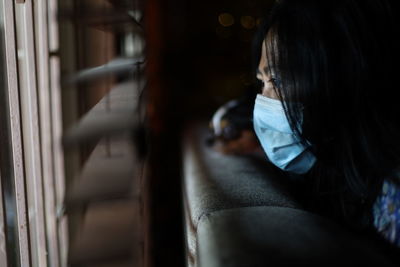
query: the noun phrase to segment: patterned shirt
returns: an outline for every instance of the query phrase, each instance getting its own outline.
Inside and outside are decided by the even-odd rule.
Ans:
[[[395,245],[400,247],[400,187],[393,182],[389,180],[384,180],[382,188],[382,192],[377,198],[373,206],[373,211],[374,225],[378,232],[386,239]]]

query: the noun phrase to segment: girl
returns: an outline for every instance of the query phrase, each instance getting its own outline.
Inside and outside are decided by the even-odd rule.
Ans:
[[[311,208],[357,229],[372,229],[392,244],[400,247],[400,106],[398,98],[397,64],[399,44],[393,4],[387,0],[284,0],[278,2],[261,26],[256,39],[256,74],[262,85],[254,106],[253,125],[257,136],[270,161],[281,169],[295,175],[302,176],[307,186],[305,194],[310,201]]]

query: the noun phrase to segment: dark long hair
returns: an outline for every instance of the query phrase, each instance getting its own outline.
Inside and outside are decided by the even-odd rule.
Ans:
[[[311,149],[317,159],[316,165],[305,175],[311,186],[310,193],[317,198],[312,201],[317,209],[325,210],[326,214],[353,225],[371,227],[371,207],[379,192],[385,178],[398,182],[391,174],[400,167],[400,105],[397,95],[400,73],[396,73],[399,46],[394,11],[390,1],[382,0],[282,0],[277,3],[261,25],[254,41],[255,47],[255,63],[259,62],[262,42],[270,31],[272,37],[267,45],[269,66],[280,82],[275,88],[277,94],[283,101],[287,118],[293,130],[305,146],[308,140],[312,145]],[[298,126],[301,112],[303,113],[302,131]],[[291,102],[301,103],[304,109],[300,110],[298,105],[287,105]]]

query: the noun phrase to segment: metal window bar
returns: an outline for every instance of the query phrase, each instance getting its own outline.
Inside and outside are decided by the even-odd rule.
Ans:
[[[100,1],[31,1],[12,1],[0,0],[0,50],[3,57],[1,79],[2,85],[0,103],[2,116],[0,120],[0,266],[64,266],[92,262],[113,264],[115,263],[142,266],[143,240],[141,233],[141,188],[143,164],[136,156],[135,135],[143,117],[137,104],[146,82],[142,79],[143,63],[143,39],[140,22],[141,12],[138,1],[104,1],[102,13],[95,13],[95,20],[58,24],[58,10],[72,10],[78,14],[84,14],[79,8],[92,5]],[[105,41],[120,42],[117,55],[109,48],[105,50],[107,60],[119,55],[120,66],[114,60],[109,64],[77,72],[67,86],[70,91],[60,87],[60,73],[72,73],[85,66],[88,40],[92,37],[85,37],[79,27],[87,27],[110,33]],[[91,89],[96,91],[84,110],[80,110],[79,96],[83,96],[82,92]],[[61,144],[62,137],[81,149],[70,149],[64,153]],[[96,239],[105,228],[111,234],[102,240]],[[64,129],[75,129],[75,135],[68,132],[64,134]],[[123,20],[118,20],[116,15],[119,11]],[[89,144],[92,148],[81,154]],[[60,44],[68,46],[67,53]],[[78,58],[64,56],[76,54]],[[110,119],[104,121],[103,115]],[[111,206],[113,212],[107,213]],[[93,244],[99,245],[94,250]],[[64,213],[67,207],[68,216]],[[107,220],[111,216],[115,220]],[[80,119],[82,113],[87,113]]]
[[[44,209],[42,164],[39,128],[40,123],[38,101],[36,57],[35,46],[31,45],[35,43],[34,30],[34,18],[32,1],[27,1],[23,4],[17,4],[15,5],[18,57],[18,68],[20,104],[22,128],[23,151],[24,161],[28,211],[31,266],[47,266],[47,251]]]
[[[6,231],[7,233],[6,238],[7,262],[9,266],[31,266],[30,252],[29,247],[29,234],[26,199],[27,199],[25,184],[23,144],[21,114],[20,108],[17,59],[15,14],[14,7],[14,1],[9,1],[1,0],[0,5],[1,19],[2,27],[1,42],[3,65],[2,71],[3,81],[0,101],[2,110],[1,125],[1,176],[3,188],[5,213]]]
[[[57,0],[41,1],[12,1],[0,0],[0,32],[1,76],[0,103],[1,108],[0,131],[0,243],[0,266],[41,266],[66,266],[66,225],[65,217],[56,218],[57,203],[62,203],[64,196],[64,174],[61,140],[62,127],[59,82],[59,66],[57,56],[54,56],[58,44],[57,21],[56,16]]]

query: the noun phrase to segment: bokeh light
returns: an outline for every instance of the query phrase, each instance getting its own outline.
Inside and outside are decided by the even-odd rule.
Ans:
[[[231,14],[227,13],[223,13],[218,16],[218,20],[221,25],[225,27],[227,27],[231,26],[235,23],[234,18]]]
[[[241,19],[241,24],[243,28],[244,26],[244,28],[249,30],[254,28],[256,24],[256,23],[255,19],[251,16],[242,16]]]

